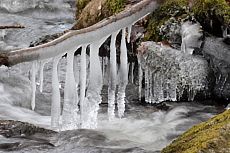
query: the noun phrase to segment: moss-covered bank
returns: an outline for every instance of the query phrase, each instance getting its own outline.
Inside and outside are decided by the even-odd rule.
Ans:
[[[77,1],[77,8],[78,8],[76,13],[77,23],[72,29],[76,30],[77,29],[81,29],[92,25],[99,22],[104,19],[117,13],[118,13],[124,9],[128,1],[129,0],[81,0]]]
[[[193,127],[182,135],[168,146],[162,150],[162,153],[229,153],[230,151],[230,110],[228,110],[223,113],[216,116],[206,122],[204,122]]]
[[[161,41],[165,39],[164,37],[165,36],[160,33],[160,30],[161,26],[165,24],[165,22],[173,18],[174,19],[179,21],[179,22],[184,19],[194,18],[198,21],[199,21],[206,31],[215,35],[220,36],[221,34],[221,26],[225,25],[226,26],[230,25],[230,5],[227,0],[166,0],[161,6],[161,7],[156,10],[149,19],[149,21],[146,27],[147,28],[147,32],[145,38],[146,40]]]

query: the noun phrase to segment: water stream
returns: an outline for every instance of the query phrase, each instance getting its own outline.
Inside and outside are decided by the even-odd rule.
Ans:
[[[163,109],[150,104],[142,104],[138,102],[138,86],[132,84],[133,80],[128,85],[126,91],[126,109],[123,115],[117,113],[113,114],[110,120],[107,115],[108,108],[107,99],[107,85],[104,86],[102,92],[102,103],[100,106],[98,117],[98,125],[97,129],[91,130],[81,129],[69,131],[63,131],[56,135],[52,136],[52,143],[55,147],[45,146],[41,144],[34,146],[34,141],[17,138],[8,139],[0,136],[0,143],[26,142],[27,146],[20,150],[16,149],[11,152],[60,152],[64,153],[75,152],[83,153],[102,152],[106,153],[113,152],[133,152],[137,153],[158,152],[175,138],[193,125],[206,120],[224,109],[211,106],[205,106],[195,102],[185,103],[168,102],[161,106],[167,106],[167,109]],[[43,61],[45,64],[43,69],[44,77],[40,78],[37,74],[36,83],[36,103],[35,112],[31,110],[32,85],[29,79],[33,76],[30,71],[32,64],[28,63],[19,64],[11,68],[4,67],[0,67],[0,119],[25,121],[46,128],[50,128],[50,117],[52,90],[52,71],[53,63],[49,61]],[[55,1],[51,0],[37,1],[26,7],[24,5],[19,8],[8,7],[14,5],[12,0],[7,2],[0,1],[0,25],[11,24],[21,24],[25,26],[25,29],[13,29],[4,31],[0,31],[0,50],[9,50],[15,48],[29,47],[30,42],[34,41],[43,36],[64,31],[71,27],[74,21],[73,11],[70,5],[62,0]],[[58,65],[58,71],[59,87],[61,95],[61,103],[63,103],[64,84],[65,80],[67,63],[66,58],[62,58]],[[39,90],[40,80],[43,80],[42,89]],[[38,68],[36,73],[40,73],[39,69],[39,65],[44,65],[41,63],[37,63]],[[79,67],[79,57],[74,59]],[[75,71],[75,76],[79,72],[79,68]],[[40,137],[45,138],[50,136],[43,135]],[[88,65],[89,56],[85,64]],[[14,0],[16,2],[20,2],[20,0]],[[108,73],[105,68],[104,73]],[[117,105],[114,109],[117,111]]]

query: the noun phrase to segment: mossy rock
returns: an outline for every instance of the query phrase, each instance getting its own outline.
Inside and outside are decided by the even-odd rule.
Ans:
[[[76,12],[77,23],[72,29],[76,30],[88,27],[99,22],[104,19],[108,17],[118,13],[125,9],[126,3],[127,5],[128,0],[80,0],[77,4],[77,14]]]
[[[230,152],[230,110],[226,110],[225,112],[216,116],[212,118],[206,122],[204,122],[193,127],[183,134],[177,139],[175,140],[168,146],[162,150],[162,153],[215,153],[226,153]]]
[[[77,9],[76,14],[76,18],[78,18],[82,11],[91,0],[77,0],[76,3],[76,7]]]
[[[228,0],[165,0],[165,1],[149,18],[148,22],[146,26],[147,31],[145,35],[145,40],[160,41],[165,40],[164,35],[161,35],[159,30],[162,25],[172,17],[176,18],[178,20],[185,19],[190,19],[194,17],[198,21],[199,21],[206,31],[217,36],[221,36],[222,35],[221,26],[230,26],[230,3],[228,3]]]
[[[146,25],[147,32],[145,35],[145,40],[151,40],[156,42],[160,41],[165,40],[164,36],[160,35],[160,27],[167,21],[172,17],[173,17],[177,19],[183,18],[183,17],[188,15],[187,9],[188,3],[188,1],[186,0],[166,0],[156,11],[152,13],[148,20],[147,27]]]

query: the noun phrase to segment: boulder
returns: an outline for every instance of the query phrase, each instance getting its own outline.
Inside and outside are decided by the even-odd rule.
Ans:
[[[230,110],[226,110],[225,112],[214,117],[207,121],[194,126],[175,140],[168,146],[162,150],[162,153],[218,153],[226,153],[230,152]]]
[[[185,94],[189,101],[193,101],[197,93],[202,93],[202,99],[205,99],[205,96],[209,94],[209,82],[208,78],[209,74],[209,69],[207,61],[203,57],[186,54],[178,50],[173,49],[169,46],[161,44],[162,45],[152,42],[143,42],[139,48],[139,52],[141,64],[142,68],[149,71],[149,77],[152,85],[153,95],[155,102],[158,102],[167,100],[178,101]]]

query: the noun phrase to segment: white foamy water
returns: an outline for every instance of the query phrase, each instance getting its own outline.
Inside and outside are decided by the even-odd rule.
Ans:
[[[107,105],[101,105],[98,118],[98,128],[83,136],[81,138],[77,144],[86,146],[105,147],[103,142],[99,142],[95,144],[87,143],[83,141],[87,135],[87,137],[93,134],[102,133],[109,142],[110,142],[106,148],[115,148],[117,149],[132,148],[136,147],[141,148],[147,151],[159,151],[173,140],[177,136],[196,123],[206,120],[216,113],[216,108],[209,106],[204,106],[192,103],[188,104],[184,103],[180,104],[173,103],[169,103],[170,107],[168,111],[159,110],[152,106],[143,106],[131,100],[132,94],[137,93],[138,87],[134,87],[133,85],[128,85],[127,91],[127,106],[124,118],[120,119],[116,118],[111,121],[109,121],[107,114]],[[28,122],[42,127],[49,128],[50,126],[50,109],[51,101],[50,99],[52,90],[50,89],[51,83],[51,74],[50,74],[52,63],[48,63],[44,68],[44,90],[41,94],[39,90],[36,91],[39,96],[36,97],[36,103],[35,112],[30,109],[30,97],[32,96],[31,89],[31,84],[28,78],[31,75],[25,70],[32,65],[24,64],[18,65],[10,69],[1,68],[2,73],[3,72],[0,78],[0,119],[8,119]],[[61,84],[60,92],[64,90],[64,86],[62,83],[65,78],[65,73],[66,59],[62,59],[59,64],[59,77]],[[69,138],[77,136],[69,133]],[[36,81],[40,81],[38,77]],[[38,85],[36,89],[40,89]]]

